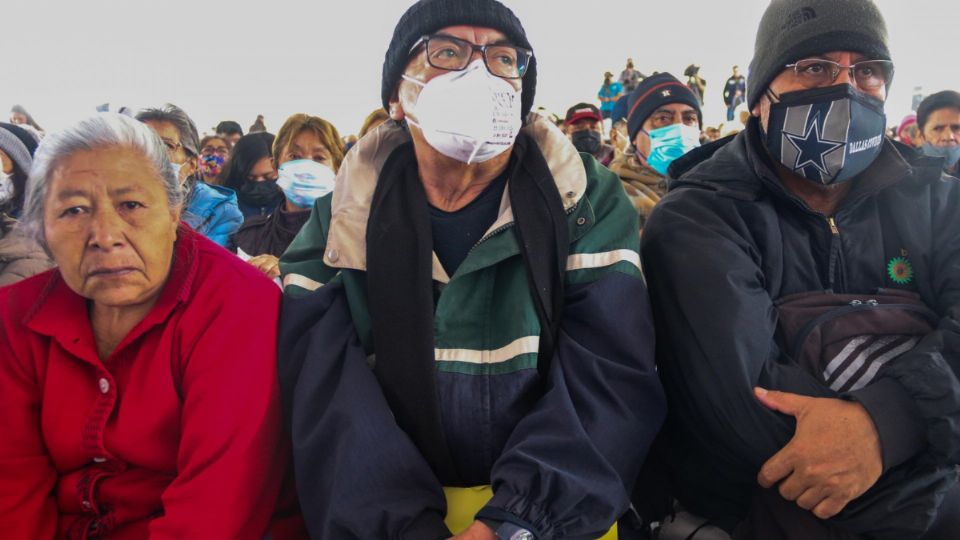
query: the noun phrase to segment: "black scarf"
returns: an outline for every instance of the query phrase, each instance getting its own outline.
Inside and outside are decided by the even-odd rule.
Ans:
[[[376,357],[374,371],[399,425],[411,438],[441,481],[451,485],[459,479],[442,427],[438,401],[433,333],[434,298],[432,274],[432,235],[426,196],[421,183],[412,143],[407,143],[394,150],[383,167],[372,200],[367,229],[367,290]],[[563,302],[563,278],[569,246],[566,216],[560,196],[542,153],[530,137],[522,133],[517,139],[508,167],[509,195],[516,222],[514,229],[525,264],[541,328],[538,370],[545,381],[556,342]]]

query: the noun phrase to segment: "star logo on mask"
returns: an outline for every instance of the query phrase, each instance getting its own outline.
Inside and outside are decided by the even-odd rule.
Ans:
[[[834,141],[821,138],[820,131],[820,121],[819,114],[808,124],[805,135],[801,136],[784,132],[785,136],[798,153],[793,170],[796,171],[810,165],[817,169],[824,175],[828,174],[824,159],[826,155],[835,150],[844,146],[843,142]]]
[[[662,91],[661,94],[662,97],[670,97],[671,95],[671,90],[667,89]]]

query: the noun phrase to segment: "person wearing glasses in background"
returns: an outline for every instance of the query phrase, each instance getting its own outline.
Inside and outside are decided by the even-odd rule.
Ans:
[[[960,493],[956,485],[960,442],[960,206],[960,183],[943,175],[938,162],[886,139],[884,105],[894,74],[883,15],[871,0],[773,0],[761,19],[746,92],[753,115],[743,133],[693,151],[673,163],[670,190],[649,219],[641,244],[657,327],[658,367],[668,395],[670,415],[664,429],[677,499],[685,510],[708,519],[741,539],[955,538],[960,526]]]
[[[206,183],[198,177],[207,163],[200,152],[200,143],[196,127],[185,111],[172,104],[167,104],[160,108],[151,108],[140,111],[135,118],[152,128],[159,136],[167,150],[168,156],[185,191],[185,204],[182,221],[217,244],[226,247],[231,237],[243,223],[243,215],[238,206],[237,196],[232,189]]]
[[[629,508],[629,496],[640,466],[665,414],[662,391],[653,366],[652,324],[638,256],[637,217],[614,175],[576,148],[551,122],[535,114],[524,127],[536,90],[536,60],[521,23],[510,10],[494,0],[420,0],[398,22],[383,64],[382,100],[392,119],[362,138],[343,160],[333,194],[317,199],[310,218],[279,261],[285,297],[280,324],[279,370],[301,504],[313,538],[534,539],[601,537]]]

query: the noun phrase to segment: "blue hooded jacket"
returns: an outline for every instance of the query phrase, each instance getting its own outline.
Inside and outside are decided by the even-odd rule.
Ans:
[[[202,182],[195,182],[189,195],[182,220],[195,230],[217,244],[226,247],[229,240],[242,224],[244,218],[238,206],[238,201],[235,192],[229,188],[207,184]]]

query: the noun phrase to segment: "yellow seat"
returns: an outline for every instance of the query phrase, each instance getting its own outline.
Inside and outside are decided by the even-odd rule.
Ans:
[[[474,522],[476,513],[492,498],[493,494],[491,486],[477,486],[464,488],[452,487],[443,487],[447,505],[447,513],[445,519],[445,523],[449,530],[455,534],[462,532]],[[600,540],[617,540],[617,527],[615,523],[608,532],[602,536]]]

